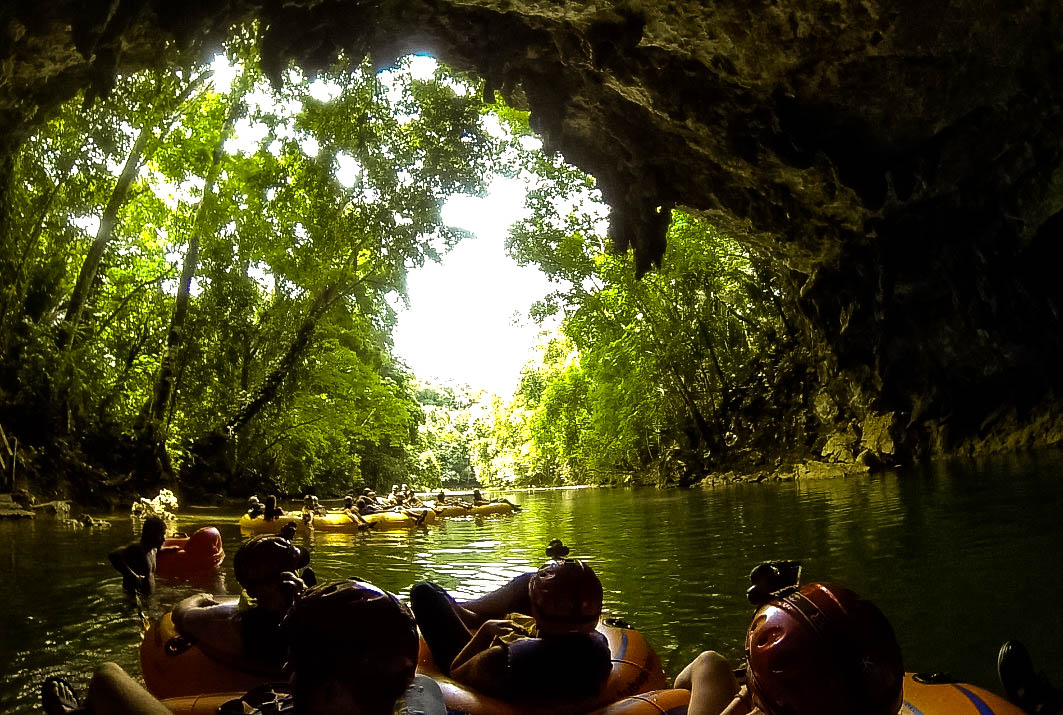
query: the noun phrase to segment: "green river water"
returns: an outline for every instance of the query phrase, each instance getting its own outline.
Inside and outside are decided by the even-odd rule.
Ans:
[[[543,548],[556,535],[572,546],[573,555],[589,560],[604,583],[606,613],[622,616],[645,633],[657,649],[670,677],[703,648],[738,656],[752,610],[744,596],[749,571],[761,559],[796,558],[803,560],[805,580],[837,580],[874,599],[892,621],[903,649],[907,670],[939,670],[1000,692],[995,677],[996,650],[1004,639],[1019,638],[1027,644],[1041,669],[1063,683],[1063,620],[1055,610],[1063,583],[1063,454],[1051,452],[983,462],[939,463],[874,477],[816,482],[723,486],[708,490],[582,489],[510,494],[525,510],[515,516],[452,520],[417,530],[353,535],[320,534],[296,540],[314,550],[312,562],[322,580],[355,574],[404,596],[417,580],[435,580],[463,596],[479,595],[544,561]],[[49,675],[63,673],[82,691],[96,663],[112,659],[138,676],[137,648],[142,636],[142,622],[165,611],[182,597],[204,589],[237,592],[230,561],[242,540],[234,510],[187,508],[180,513],[179,528],[188,532],[206,524],[220,527],[228,556],[219,579],[213,584],[159,583],[156,593],[141,604],[124,595],[105,554],[135,536],[128,516],[114,516],[112,530],[75,531],[47,519],[0,524],[0,712],[29,712],[38,708],[40,683]]]

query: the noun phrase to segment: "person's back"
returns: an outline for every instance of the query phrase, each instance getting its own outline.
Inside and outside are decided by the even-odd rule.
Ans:
[[[154,576],[157,560],[157,553],[165,541],[166,526],[164,521],[156,515],[145,519],[142,527],[140,540],[115,550],[108,555],[109,560],[123,578],[123,589],[129,592],[150,593],[154,586]]]
[[[600,691],[611,671],[611,655],[606,637],[595,630],[602,606],[602,586],[592,569],[581,561],[554,559],[529,578],[519,577],[498,591],[510,605],[526,604],[532,615],[513,613],[481,622],[474,633],[470,633],[465,621],[473,614],[457,605],[447,593],[433,584],[417,584],[411,591],[411,601],[424,637],[441,671],[487,695],[513,700],[592,697]],[[514,593],[512,585],[525,586],[524,594]],[[497,600],[494,594],[488,594],[481,601],[490,602]]]
[[[246,512],[249,517],[253,519],[261,516],[265,513],[265,508],[256,495],[252,495],[248,500],[248,507]]]
[[[285,511],[278,507],[278,498],[274,495],[268,495],[265,500],[263,516],[266,521],[271,521],[281,517],[285,516]]]

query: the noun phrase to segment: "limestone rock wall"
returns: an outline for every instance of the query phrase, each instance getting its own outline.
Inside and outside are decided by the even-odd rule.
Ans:
[[[263,22],[267,69],[279,70],[291,58],[309,69],[329,62],[341,48],[384,64],[409,51],[424,51],[486,79],[488,89],[532,110],[532,122],[547,144],[596,177],[613,210],[612,235],[619,248],[633,247],[642,270],[660,261],[669,208],[677,205],[698,212],[747,244],[779,277],[803,315],[802,330],[820,362],[817,404],[843,423],[875,413],[897,412],[899,450],[940,450],[985,431],[1002,405],[1021,416],[1055,412],[1063,344],[1061,283],[1054,275],[1063,251],[1063,6],[1058,1],[942,0],[621,1],[487,0],[200,0],[180,4],[162,0],[16,0],[0,8],[0,156],[9,152],[52,107],[81,88],[104,92],[115,70],[156,61],[160,46],[208,46],[235,20],[256,16]]]

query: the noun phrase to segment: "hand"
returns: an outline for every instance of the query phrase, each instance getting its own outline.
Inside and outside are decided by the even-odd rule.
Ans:
[[[493,637],[503,636],[516,633],[517,629],[511,621],[499,619],[486,620],[480,627],[481,630]]]
[[[307,584],[294,572],[288,571],[281,573],[280,578],[279,589],[289,604],[294,603],[296,596],[307,588]],[[316,576],[312,570],[309,571],[311,576],[316,583]]]

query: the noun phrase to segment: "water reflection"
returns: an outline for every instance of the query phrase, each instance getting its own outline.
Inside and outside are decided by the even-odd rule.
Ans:
[[[406,597],[412,583],[432,579],[464,598],[476,597],[541,564],[548,539],[560,537],[593,565],[605,586],[605,610],[644,630],[672,674],[704,647],[738,656],[751,609],[744,596],[749,568],[760,560],[796,557],[804,562],[806,580],[839,580],[874,599],[893,621],[910,669],[946,669],[960,678],[995,688],[994,661],[998,644],[1012,636],[1025,640],[1045,670],[1063,680],[1063,625],[1053,614],[1061,579],[1059,545],[1063,532],[1063,460],[1055,453],[981,463],[942,463],[882,477],[801,483],[722,486],[708,491],[572,490],[515,495],[526,509],[516,516],[456,519],[425,528],[374,533],[297,535],[296,542],[312,550],[312,562],[321,580],[357,575]],[[161,614],[181,598],[204,588],[235,594],[231,560],[242,540],[234,514],[211,509],[182,514],[180,528],[188,532],[212,523],[222,529],[227,555],[222,583],[162,582],[149,600],[129,600],[105,557],[108,551],[138,535],[126,519],[107,532],[69,532],[51,523],[0,524],[0,662],[8,664],[0,675],[0,712],[32,712],[40,684],[48,674],[67,673],[83,688],[97,662],[111,658],[136,674],[142,618]]]

